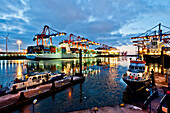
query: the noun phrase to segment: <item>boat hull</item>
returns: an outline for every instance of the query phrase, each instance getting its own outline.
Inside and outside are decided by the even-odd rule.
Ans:
[[[34,60],[39,60],[44,59],[42,60],[55,59],[66,59],[75,58],[79,58],[79,54],[74,54],[76,53],[72,54],[63,54],[57,53],[55,54],[27,54],[26,57],[27,59]],[[96,55],[94,54],[82,54],[82,57],[85,58],[96,57]]]
[[[149,79],[143,80],[139,81],[141,80],[135,80],[137,81],[128,79],[126,78],[127,77],[123,78],[123,81],[127,84],[130,89],[134,91],[138,91],[142,90],[142,89],[147,87],[147,85],[148,87],[151,80]]]

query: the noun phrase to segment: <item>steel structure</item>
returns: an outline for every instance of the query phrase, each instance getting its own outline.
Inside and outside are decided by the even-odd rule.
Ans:
[[[46,25],[45,24],[44,28],[43,28],[41,33],[35,35],[34,39],[32,40],[37,42],[37,47],[41,41],[43,46],[44,44],[44,42],[46,46],[50,40],[50,45],[52,45],[52,37],[60,36],[65,35],[67,34],[64,32],[59,32],[53,29]],[[51,32],[56,32],[53,34],[51,34]]]

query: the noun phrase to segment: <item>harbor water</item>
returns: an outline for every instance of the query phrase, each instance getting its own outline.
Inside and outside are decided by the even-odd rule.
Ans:
[[[123,74],[127,71],[129,64],[129,57],[103,57],[101,58],[87,58],[82,60],[83,73],[85,77],[84,83],[78,84],[67,89],[63,91],[52,95],[46,98],[39,100],[35,105],[35,112],[46,113],[58,113],[71,111],[91,108],[96,107],[112,105],[121,104],[123,100],[123,92],[127,87],[121,78]],[[23,60],[0,60],[0,84],[4,87],[8,86],[9,82],[13,80],[17,77],[17,78],[21,78],[26,73],[36,71],[40,72],[47,71],[55,72],[56,73],[63,72],[67,74],[67,76],[71,76],[79,72],[79,59],[63,59],[61,60],[43,60],[39,61]],[[27,104],[11,112],[16,113],[25,113],[23,112],[32,113],[32,104]],[[160,69],[158,64],[149,64],[150,68],[148,69],[154,69],[159,72]]]

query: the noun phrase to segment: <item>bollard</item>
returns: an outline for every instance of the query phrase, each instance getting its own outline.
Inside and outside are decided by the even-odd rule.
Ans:
[[[71,76],[71,83],[73,83],[73,76]]]
[[[55,81],[53,79],[52,84],[51,90],[52,89],[56,88],[55,87]]]
[[[16,87],[18,86],[13,86],[13,90],[10,92],[14,94],[19,92],[17,90]]]
[[[19,99],[18,100],[18,101],[22,101],[26,99],[25,94],[24,96],[24,92],[21,92],[20,95]]]
[[[80,76],[84,75],[82,73],[82,50],[80,48],[79,53],[79,57],[80,69]]]

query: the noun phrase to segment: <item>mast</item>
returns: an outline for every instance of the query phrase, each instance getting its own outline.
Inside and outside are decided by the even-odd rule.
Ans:
[[[159,23],[159,32],[158,30],[159,34],[159,41],[163,40],[162,39],[162,32],[161,27],[161,23]]]

